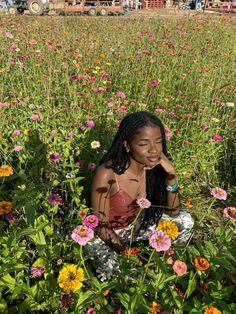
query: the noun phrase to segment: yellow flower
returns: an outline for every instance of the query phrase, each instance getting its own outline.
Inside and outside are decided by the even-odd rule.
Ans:
[[[0,177],[2,177],[9,176],[13,174],[13,170],[11,166],[6,165],[2,165],[0,168]]]
[[[84,274],[83,270],[76,265],[74,264],[68,264],[62,268],[59,273],[58,280],[59,285],[66,293],[70,293],[72,291],[76,291],[80,289],[83,286],[82,281],[84,281]]]
[[[177,237],[179,232],[178,229],[177,225],[173,222],[168,220],[164,220],[160,221],[157,227],[158,230],[161,230],[166,234],[173,240],[175,240]]]
[[[3,215],[7,214],[11,211],[12,207],[13,207],[12,202],[6,201],[0,201],[0,215]]]
[[[25,129],[23,132],[24,135],[28,135],[29,131],[28,129]]]
[[[204,312],[204,314],[221,314],[222,312],[215,307],[211,306],[210,306],[206,308]]]
[[[91,143],[91,147],[92,149],[96,149],[100,147],[101,146],[99,141],[92,141]]]
[[[161,309],[161,305],[157,303],[154,301],[153,301],[149,303],[149,309],[150,313],[149,311],[148,314],[155,314],[160,313]]]
[[[220,120],[217,118],[213,117],[212,120],[214,122],[218,123]]]

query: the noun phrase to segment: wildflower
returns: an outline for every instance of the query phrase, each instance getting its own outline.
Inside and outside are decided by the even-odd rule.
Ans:
[[[91,128],[95,126],[95,125],[94,121],[90,120],[86,122],[86,126],[88,127],[92,127]]]
[[[203,270],[205,270],[209,268],[209,262],[204,258],[200,257],[196,257],[194,260],[194,263],[197,268],[202,271]]]
[[[6,32],[5,34],[6,38],[11,39],[15,38],[14,37],[14,35],[10,32]]]
[[[136,247],[131,247],[133,248],[128,248],[122,251],[122,255],[130,257],[130,256],[134,256],[137,255],[140,251],[140,249]]]
[[[49,156],[51,157],[49,157],[51,161],[55,162],[59,162],[61,158],[61,155],[59,153],[55,152],[54,153]]]
[[[149,306],[149,311],[151,311],[147,313],[149,314],[155,314],[160,313],[161,307],[162,306],[154,301],[151,301],[148,306]]]
[[[88,169],[92,171],[96,168],[96,164],[94,163],[89,163],[87,167]]]
[[[77,81],[79,79],[78,76],[79,75],[71,75],[71,80],[73,81]]]
[[[163,232],[164,231],[159,230],[157,231],[152,232],[149,238],[149,245],[154,248],[155,248],[157,252],[163,251],[167,251],[170,247],[171,245],[171,241],[170,237]]]
[[[105,290],[101,293],[105,296],[107,296],[108,295],[110,291],[109,290]]]
[[[48,197],[48,201],[51,205],[55,206],[53,205],[62,205],[63,203],[63,201],[60,195],[55,193],[51,193]]]
[[[152,80],[150,83],[151,87],[157,87],[159,84],[159,82],[155,80]]]
[[[9,176],[13,174],[13,170],[11,166],[6,165],[2,165],[0,168],[0,177],[4,177]]]
[[[21,131],[19,130],[14,130],[11,135],[13,137],[15,137],[21,134]]]
[[[222,136],[218,134],[213,134],[212,137],[213,140],[218,142],[222,142],[223,140]]]
[[[0,201],[0,215],[4,215],[9,213],[12,209],[13,205],[12,206],[12,202],[8,201]]]
[[[165,136],[168,141],[171,137],[172,135],[170,128],[165,128]]]
[[[148,199],[144,198],[138,198],[136,201],[136,202],[139,206],[141,209],[146,209],[150,207],[151,205],[151,203]]]
[[[120,91],[119,90],[116,94],[116,96],[123,99],[127,97],[126,96],[124,92]]]
[[[183,276],[186,273],[187,269],[187,265],[183,262],[179,260],[176,260],[173,265],[173,269],[175,273],[179,276]]]
[[[72,296],[70,294],[62,293],[61,292],[60,299],[60,305],[59,305],[61,309],[68,309],[70,305],[71,304],[72,304],[74,300]]]
[[[77,212],[77,216],[82,220],[84,220],[87,215],[87,214],[89,210],[88,208],[84,208],[86,209],[82,209]]]
[[[236,221],[236,207],[228,207],[224,209],[223,212],[224,213],[223,216],[227,218],[229,218],[235,221]]]
[[[85,217],[84,222],[85,225],[90,228],[94,228],[98,226],[98,217],[95,215],[87,215],[89,216]]]
[[[71,234],[71,238],[76,242],[81,245],[86,245],[88,241],[90,241],[94,236],[94,231],[90,228],[86,226],[82,225],[78,225],[75,229],[74,228]]]
[[[95,308],[91,308],[91,307],[87,309],[86,314],[96,314],[96,312]]]
[[[30,272],[31,274],[34,278],[36,277],[40,277],[44,274],[45,270],[45,266],[43,265],[41,266],[33,266],[30,268]]]
[[[38,114],[32,114],[30,118],[32,121],[40,121],[41,119],[40,115]]]
[[[23,148],[23,147],[19,145],[17,145],[14,147],[14,151],[18,152],[24,149]]]
[[[59,273],[58,280],[59,285],[65,292],[69,293],[72,291],[76,291],[80,289],[83,286],[82,281],[84,281],[84,274],[83,270],[76,265],[74,264],[68,264],[61,269]]]
[[[99,141],[92,141],[91,143],[91,147],[92,149],[96,149],[100,147],[101,146]]]
[[[20,219],[19,215],[17,214],[19,213],[13,212],[11,213],[9,213],[4,216],[5,219],[12,225],[17,225],[19,223]]]
[[[169,265],[173,265],[174,261],[172,256],[171,256],[167,259],[166,263]]]
[[[222,312],[215,307],[214,306],[210,306],[206,308],[204,312],[204,314],[221,314]]]
[[[160,221],[157,227],[157,230],[161,230],[166,234],[173,240],[175,240],[178,236],[179,233],[177,225],[174,222],[166,220],[161,220],[163,221]]]
[[[211,120],[214,122],[218,123],[220,120],[217,118],[213,117]]]
[[[83,167],[83,163],[81,161],[77,161],[76,163],[75,161],[75,166],[80,168],[81,170]]]
[[[211,195],[217,199],[222,200],[226,200],[227,198],[227,192],[221,188],[217,187],[216,188],[212,188],[210,192]]]
[[[189,208],[193,207],[193,202],[191,198],[187,199],[186,200],[184,203],[185,206]]]

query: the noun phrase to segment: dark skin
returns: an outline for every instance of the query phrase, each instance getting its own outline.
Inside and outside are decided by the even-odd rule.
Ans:
[[[167,174],[167,183],[171,185],[177,181],[177,174],[172,164],[162,151],[161,133],[159,128],[147,126],[142,128],[134,137],[134,138],[130,146],[125,140],[124,145],[129,151],[131,164],[128,169],[121,175],[117,175],[119,182],[124,184],[123,189],[134,199],[146,197],[146,170],[154,167],[159,164],[163,167]],[[102,164],[97,170],[94,177],[92,185],[92,192],[91,196],[94,213],[99,217],[99,226],[97,229],[97,234],[110,248],[119,253],[127,248],[127,244],[122,241],[122,240],[109,225],[110,197],[117,192],[117,185],[115,179],[114,173],[112,169],[108,169]],[[167,202],[167,207],[172,210],[165,213],[172,216],[178,215],[180,202],[178,192],[172,193],[168,191]]]

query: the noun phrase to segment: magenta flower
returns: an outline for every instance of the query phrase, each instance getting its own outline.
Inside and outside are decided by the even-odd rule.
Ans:
[[[19,130],[14,130],[11,135],[13,137],[15,137],[21,134],[21,131]]]
[[[50,160],[54,162],[59,162],[61,158],[61,155],[59,153],[55,152],[54,153],[50,155]]]
[[[171,137],[172,135],[170,128],[165,128],[165,136],[168,141]]]
[[[90,120],[86,122],[86,127],[91,127],[91,128],[95,126],[95,125],[94,121]]]
[[[123,99],[127,97],[126,96],[124,92],[120,91],[119,90],[116,94],[116,96]]]
[[[14,37],[14,35],[10,32],[6,32],[5,34],[6,38],[11,39],[15,38]]]
[[[71,234],[71,238],[76,242],[81,245],[86,245],[88,241],[89,241],[94,238],[94,233],[93,229],[89,228],[86,226],[82,225],[78,225],[75,229],[74,228]]]
[[[156,80],[152,80],[150,83],[151,87],[157,87],[159,84],[160,83]]]
[[[211,195],[217,199],[222,200],[226,200],[227,198],[227,192],[221,188],[217,187],[216,188],[212,188],[210,192]]]
[[[71,80],[73,81],[77,81],[79,79],[78,75],[71,75]]]
[[[187,265],[183,262],[179,260],[176,260],[173,265],[173,269],[175,273],[179,276],[183,276],[186,273],[187,269]]]
[[[148,199],[144,198],[138,198],[136,201],[136,202],[139,206],[141,209],[145,209],[150,207],[151,205],[151,203]]]
[[[19,223],[20,219],[20,218],[19,214],[15,212],[11,212],[11,213],[5,215],[4,217],[9,223],[13,225],[17,225]]]
[[[224,208],[223,212],[223,216],[230,219],[234,221],[236,221],[236,207],[226,207],[228,208]]]
[[[84,222],[85,225],[90,228],[94,228],[98,226],[98,217],[95,215],[89,215],[85,217]]]
[[[30,118],[32,121],[40,121],[41,119],[40,115],[38,114],[32,114]]]
[[[221,135],[217,134],[213,134],[212,137],[213,140],[218,142],[222,142],[223,141],[223,137]]]
[[[87,309],[86,314],[96,314],[96,309],[91,307]]]
[[[16,52],[20,51],[20,50],[16,44],[12,44],[10,47],[10,50],[13,51],[18,51]]]
[[[55,206],[53,205],[62,205],[63,203],[63,201],[60,195],[55,193],[51,193],[48,197],[48,201],[51,205]]]
[[[17,145],[14,147],[14,151],[18,152],[24,149],[23,148],[23,147],[19,145]]]
[[[149,245],[155,249],[156,249],[157,252],[164,251],[168,251],[171,246],[171,241],[170,237],[163,232],[164,231],[158,230],[152,232],[149,238]]]
[[[94,163],[89,163],[88,165],[88,169],[92,171],[96,168],[96,164]]]
[[[70,305],[71,304],[72,304],[74,300],[72,296],[70,294],[62,293],[61,292],[60,299],[60,308],[63,309],[68,309]]]
[[[206,131],[210,128],[205,124],[202,124],[201,127],[202,130]]]
[[[45,266],[33,266],[30,268],[30,272],[33,277],[41,277],[44,273],[46,269],[45,270]]]

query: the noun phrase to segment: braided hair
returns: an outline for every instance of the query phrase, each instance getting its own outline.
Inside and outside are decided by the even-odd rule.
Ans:
[[[131,162],[129,153],[125,150],[124,141],[130,146],[135,135],[139,132],[141,128],[148,126],[160,128],[162,139],[163,152],[168,158],[165,135],[165,129],[160,119],[153,114],[145,111],[140,111],[129,114],[123,118],[119,126],[118,130],[110,147],[106,154],[101,158],[100,164],[104,163],[106,168],[111,168],[116,174],[123,174],[129,167]],[[148,200],[151,202],[152,206],[144,211],[144,217],[142,227],[151,222],[155,222],[159,220],[162,214],[163,209],[167,204],[167,194],[165,186],[166,173],[160,165],[158,165],[152,169],[147,171],[146,176],[146,191]]]

